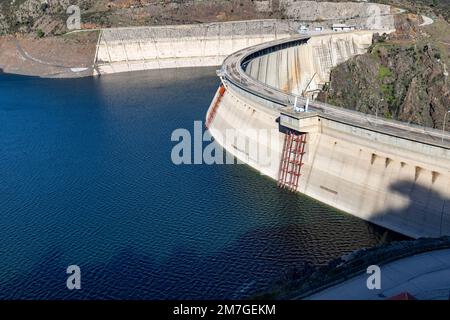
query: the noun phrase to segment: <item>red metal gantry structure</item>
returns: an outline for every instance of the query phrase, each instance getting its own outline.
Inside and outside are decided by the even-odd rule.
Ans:
[[[221,85],[218,90],[218,95],[210,112],[209,113],[205,124],[206,128],[209,128],[216,115],[217,111],[218,108],[226,90],[224,86],[222,85]]]
[[[279,171],[278,186],[281,188],[287,189],[293,192],[297,191],[300,175],[301,177],[301,169],[304,164],[303,161],[303,157],[305,153],[306,139],[306,133],[301,133],[293,130],[289,130],[285,137]]]

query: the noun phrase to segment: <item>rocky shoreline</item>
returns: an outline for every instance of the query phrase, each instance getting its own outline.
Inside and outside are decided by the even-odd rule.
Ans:
[[[89,76],[93,75],[93,68],[98,32],[90,32],[88,33],[78,34],[66,37],[50,37],[38,40],[28,36],[6,36],[0,37],[0,68],[5,73],[52,78],[69,78]]]
[[[444,237],[440,238],[423,238],[415,240],[398,241],[372,248],[358,250],[340,258],[334,260],[324,267],[315,268],[311,266],[304,267],[301,273],[292,275],[292,278],[286,281],[282,284],[276,286],[269,292],[254,295],[251,299],[269,299],[284,300],[303,299],[316,293],[343,282],[360,274],[365,273],[368,266],[373,265],[381,266],[394,261],[422,253],[438,250],[450,248],[450,237]]]

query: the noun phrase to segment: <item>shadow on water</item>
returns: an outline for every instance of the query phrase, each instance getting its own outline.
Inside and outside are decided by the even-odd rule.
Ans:
[[[175,166],[171,160],[171,133],[178,128],[192,129],[194,121],[203,119],[219,83],[213,68],[202,70],[192,69],[137,73],[96,78],[54,80],[5,75],[0,76],[0,149],[0,298],[67,299],[227,299],[247,297],[268,287],[294,270],[303,270],[308,264],[319,265],[363,247],[370,247],[396,239],[400,236],[324,205],[307,197],[279,190],[275,182],[244,165],[190,166]],[[81,267],[81,291],[69,291],[66,287],[66,267],[73,264]]]
[[[66,257],[67,248],[59,246],[50,247],[40,255],[39,261],[23,273],[17,273],[9,281],[1,280],[1,287],[13,289],[0,291],[0,298],[5,299],[237,299],[249,297],[255,293],[270,290],[275,282],[289,280],[309,270],[313,266],[324,265],[330,260],[341,256],[362,247],[370,247],[379,243],[381,238],[383,242],[398,239],[393,232],[386,238],[386,230],[357,219],[347,219],[347,214],[335,215],[311,199],[277,189],[275,183],[267,180],[268,188],[273,188],[273,192],[266,191],[260,195],[273,204],[270,211],[264,212],[253,202],[246,203],[249,207],[247,211],[255,215],[269,216],[274,215],[282,222],[276,225],[270,225],[271,220],[246,232],[224,246],[212,252],[206,253],[199,247],[186,244],[173,247],[162,261],[140,247],[128,246],[123,247],[110,257],[104,257],[101,262],[92,263],[92,257],[85,257],[80,261],[74,261]],[[262,178],[244,166],[228,168],[235,172],[236,179],[245,174],[247,183],[236,185],[238,194],[255,194],[255,188],[260,189],[254,182]],[[81,291],[71,291],[66,288],[66,277],[65,270],[67,266],[76,263],[81,267]],[[368,231],[374,237],[367,237]]]
[[[15,288],[0,292],[0,298],[5,299],[181,299],[239,299],[248,297],[257,292],[262,292],[271,288],[274,283],[273,279],[283,281],[308,270],[317,263],[316,258],[317,253],[323,254],[323,263],[334,257],[338,257],[348,252],[348,248],[340,248],[338,242],[335,246],[333,236],[325,229],[310,238],[298,235],[305,233],[305,226],[285,225],[287,226],[261,228],[248,232],[229,245],[216,252],[206,255],[199,249],[189,246],[179,246],[171,252],[164,261],[158,261],[154,256],[140,252],[139,248],[127,247],[122,249],[105,262],[94,264],[87,260],[79,265],[81,269],[81,290],[67,290],[66,285],[67,276],[65,270],[73,261],[68,261],[64,254],[65,248],[56,246],[48,249],[41,255],[41,260],[24,273],[17,273],[8,281],[2,281],[1,288]],[[315,226],[309,225],[308,230],[312,227],[316,230],[321,230],[322,223],[316,222]],[[322,247],[328,242],[329,250],[324,252]]]
[[[408,201],[407,205],[399,209],[390,209],[378,212],[374,216],[374,220],[379,223],[395,226],[399,232],[405,232],[414,236],[427,237],[438,237],[450,234],[450,199],[443,197],[442,195],[428,187],[425,187],[413,181],[404,180],[393,183],[389,188],[390,192],[402,197]]]

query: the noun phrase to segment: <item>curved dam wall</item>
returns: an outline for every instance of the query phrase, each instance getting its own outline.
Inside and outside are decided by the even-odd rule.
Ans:
[[[209,125],[209,130],[217,142],[240,160],[273,179],[278,180],[286,129],[290,128],[306,135],[306,148],[297,191],[355,216],[412,237],[436,237],[450,234],[450,135],[441,136],[439,131],[411,126],[312,102],[310,112],[299,114],[293,112],[291,107],[267,92],[277,93],[272,89],[246,75],[243,71],[239,76],[229,73],[221,76],[226,89],[216,108],[217,94],[209,110],[208,115],[215,109],[215,118]],[[250,145],[271,155],[270,165],[264,162],[252,151]],[[249,132],[269,130],[272,138],[270,142]],[[251,86],[260,83],[267,95],[262,94]],[[228,130],[236,133],[234,139],[227,139]],[[227,70],[227,59],[222,69]],[[240,52],[235,56],[244,56]],[[239,83],[239,77],[245,77]],[[240,144],[236,141],[246,141]]]
[[[252,59],[245,68],[246,73],[251,77],[271,87],[277,88],[282,91],[301,95],[306,88],[308,92],[314,92],[321,89],[323,85],[329,81],[331,69],[341,63],[356,55],[365,53],[372,43],[373,32],[369,31],[358,31],[360,32],[330,34],[311,37],[306,44],[283,49]]]
[[[298,23],[278,20],[254,20],[250,21],[243,21],[189,25],[150,27],[119,28],[102,30],[98,42],[95,62],[97,73],[104,74],[142,70],[202,66],[219,66],[227,56],[238,50],[257,44],[278,39],[286,38],[295,33],[298,28]]]

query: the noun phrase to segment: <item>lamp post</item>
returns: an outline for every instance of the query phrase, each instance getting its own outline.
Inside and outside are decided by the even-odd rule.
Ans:
[[[442,142],[444,142],[445,128],[448,114],[450,113],[450,110],[449,110],[445,113],[444,120],[442,134]]]

